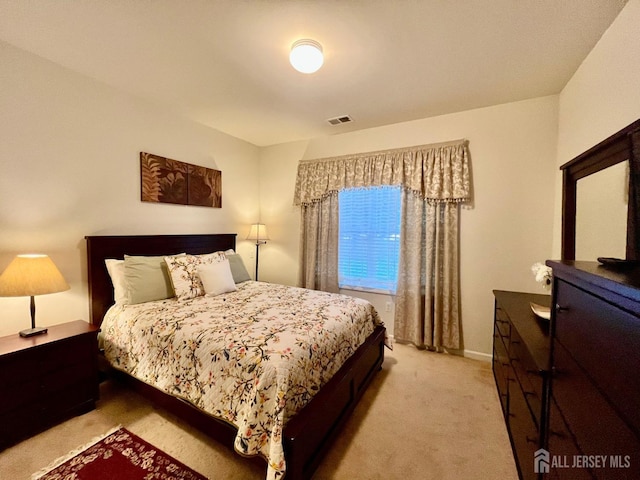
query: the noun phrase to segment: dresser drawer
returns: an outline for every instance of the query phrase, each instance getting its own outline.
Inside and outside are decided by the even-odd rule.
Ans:
[[[521,480],[533,480],[538,477],[534,472],[533,467],[534,453],[539,447],[540,440],[537,427],[533,421],[530,411],[523,393],[519,388],[512,388],[509,392],[509,413],[508,418],[509,428],[516,458],[516,462],[520,471],[520,476]]]
[[[640,319],[566,282],[558,281],[558,305],[563,308],[556,314],[556,340],[570,352],[577,363],[595,383],[599,385],[602,392],[630,424],[640,435],[640,404],[629,399],[637,399],[640,391],[640,375],[638,371],[640,364]]]
[[[554,399],[551,399],[549,409],[549,426],[548,445],[547,449],[550,454],[562,459],[562,464],[573,465],[573,458],[582,454],[574,440],[572,435]],[[557,466],[550,468],[549,472],[548,479],[565,479],[570,476],[571,480],[593,480],[594,477],[589,469],[573,469],[569,470],[564,467],[560,468]]]
[[[511,323],[509,319],[508,315],[498,303],[495,312],[495,325],[497,326],[499,334],[508,342],[509,337],[510,339],[511,327]]]
[[[505,346],[498,332],[494,333],[493,360],[493,372],[503,412],[506,415],[508,403],[508,381],[511,369]]]
[[[582,455],[630,455],[633,460],[630,469],[599,469],[596,478],[640,478],[640,441],[619,416],[569,354],[562,345],[554,344],[555,371],[552,386],[552,398],[557,404],[557,408],[568,426],[571,436],[576,439],[576,445]],[[557,420],[553,418],[554,412],[552,412],[551,420],[552,428],[556,427]]]
[[[538,370],[530,354],[516,330],[513,328],[511,342],[510,357],[514,372],[522,389],[525,399],[537,426],[541,427],[541,422],[543,390],[543,379]]]

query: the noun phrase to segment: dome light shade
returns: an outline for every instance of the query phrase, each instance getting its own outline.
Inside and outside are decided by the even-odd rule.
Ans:
[[[322,46],[316,41],[308,39],[302,39],[293,43],[290,54],[290,63],[299,72],[308,74],[316,72],[323,65],[323,53]]]

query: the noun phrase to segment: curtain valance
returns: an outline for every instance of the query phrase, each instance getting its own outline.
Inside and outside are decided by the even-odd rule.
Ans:
[[[333,192],[348,188],[364,188],[385,185],[396,185],[415,192],[430,203],[457,202],[464,202],[470,199],[469,155],[466,140],[441,144],[428,145],[305,161],[299,162],[294,199],[294,205],[308,205],[321,200]]]

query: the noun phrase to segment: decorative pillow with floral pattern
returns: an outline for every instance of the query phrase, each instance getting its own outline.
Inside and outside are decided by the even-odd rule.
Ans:
[[[178,300],[185,300],[204,295],[205,291],[202,282],[198,273],[198,267],[214,264],[226,260],[225,252],[216,252],[211,254],[193,255],[188,254],[180,257],[164,257],[168,268],[175,293]]]

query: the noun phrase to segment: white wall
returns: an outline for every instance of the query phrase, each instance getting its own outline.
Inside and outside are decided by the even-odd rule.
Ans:
[[[259,213],[258,174],[259,149],[253,145],[184,119],[168,111],[130,96],[4,43],[0,43],[0,189],[0,272],[16,254],[35,251],[49,254],[70,284],[71,291],[36,297],[38,325],[45,326],[76,319],[89,319],[84,236],[98,234],[239,233],[239,251],[247,256],[252,253],[251,244],[244,239]],[[149,152],[222,171],[223,208],[219,209],[146,203],[140,201],[139,151]],[[14,333],[30,326],[28,298],[0,298],[0,336]]]
[[[461,265],[463,331],[466,353],[491,353],[492,289],[540,292],[530,272],[531,263],[560,255],[560,176],[556,167],[640,117],[640,34],[640,0],[630,0],[560,95],[497,106],[340,135],[258,149],[252,145],[197,124],[0,42],[0,132],[0,271],[17,253],[36,250],[50,254],[70,283],[71,291],[37,298],[39,324],[49,325],[77,318],[88,318],[84,235],[97,234],[239,232],[239,248],[252,272],[253,246],[245,240],[249,224],[259,219],[268,225],[272,241],[261,247],[260,280],[296,285],[299,247],[299,210],[291,205],[298,160],[469,138],[475,195],[474,207],[463,210],[461,222]],[[219,210],[196,207],[145,204],[139,201],[138,151],[147,151],[223,171],[223,208]],[[0,336],[28,327],[28,299],[0,298]],[[391,328],[384,296],[374,302]]]
[[[493,301],[492,289],[516,290],[543,293],[530,271],[531,264],[548,258],[552,241],[557,131],[557,96],[552,96],[502,105],[345,134],[262,148],[260,165],[260,200],[262,221],[269,226],[272,241],[261,249],[260,266],[260,279],[288,284],[297,284],[299,241],[299,210],[292,205],[297,165],[300,160],[442,142],[464,138],[469,139],[474,193],[474,205],[461,211],[461,280],[464,345],[467,355],[490,355],[492,346]],[[393,312],[386,312],[386,303],[394,299],[384,296],[373,300],[391,331]]]
[[[640,117],[640,0],[630,0],[581,65],[559,96],[558,166],[562,165]],[[557,199],[555,209],[555,227],[553,256],[559,259],[561,236],[560,232],[561,212],[561,175],[558,171],[556,182]],[[604,229],[600,229],[603,236],[609,233]]]

